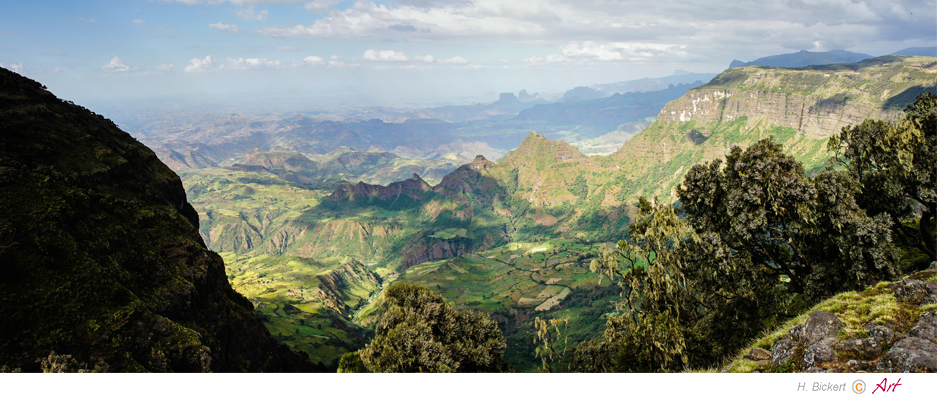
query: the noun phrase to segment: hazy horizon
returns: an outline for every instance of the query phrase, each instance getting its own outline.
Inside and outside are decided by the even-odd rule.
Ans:
[[[423,106],[497,100],[490,94],[502,92],[559,93],[580,86],[671,75],[676,69],[706,74],[721,72],[735,59],[747,61],[774,54],[841,49],[878,56],[910,47],[934,46],[937,15],[935,1],[902,1],[885,4],[831,0],[782,1],[762,4],[745,2],[624,2],[545,0],[504,3],[484,0],[404,0],[383,2],[323,0],[188,0],[166,1],[139,0],[82,2],[44,1],[7,3],[0,18],[0,65],[46,84],[57,96],[84,104],[111,107],[160,104],[215,104],[221,107],[313,108],[331,106]]]

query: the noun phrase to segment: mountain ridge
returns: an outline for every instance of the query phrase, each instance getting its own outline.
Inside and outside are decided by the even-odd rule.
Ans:
[[[198,231],[199,215],[187,201],[180,179],[149,150],[110,121],[68,101],[59,100],[38,83],[0,67],[0,202],[5,205],[0,212],[0,259],[4,259],[0,281],[0,311],[5,321],[0,330],[0,365],[30,371],[39,371],[39,361],[53,353],[70,355],[76,362],[114,371],[314,371],[318,369],[305,356],[295,353],[268,333],[248,300],[233,290],[225,277],[223,259],[207,249]]]
[[[783,54],[763,57],[750,62],[745,62],[738,60],[734,60],[730,63],[729,68],[749,66],[766,66],[792,68],[816,65],[859,62],[874,57],[867,54],[850,52],[843,50],[833,50],[825,52],[813,52],[802,50],[800,52]]]

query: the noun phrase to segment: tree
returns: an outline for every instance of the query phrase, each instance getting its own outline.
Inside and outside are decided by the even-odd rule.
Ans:
[[[592,269],[616,281],[623,291],[617,315],[609,318],[603,338],[576,347],[570,357],[570,368],[581,371],[673,371],[708,366],[745,345],[755,335],[774,326],[780,319],[805,310],[810,304],[839,291],[861,288],[893,276],[894,250],[890,242],[889,221],[881,217],[871,218],[854,201],[859,184],[844,172],[826,171],[811,179],[807,177],[801,164],[786,154],[769,138],[744,149],[733,147],[725,159],[692,166],[677,191],[682,207],[639,199],[639,213],[629,228],[630,237],[592,262]]]
[[[684,251],[686,245],[697,239],[685,220],[680,218],[675,206],[640,198],[638,214],[629,228],[630,238],[618,242],[615,249],[607,249],[592,262],[590,269],[614,281],[622,290],[622,300],[618,306],[617,314],[609,318],[603,338],[582,344],[571,351],[570,369],[583,372],[630,372],[679,371],[693,365],[687,347],[701,348],[699,335],[693,333],[702,311],[685,274]]]
[[[893,276],[894,251],[888,232],[889,222],[883,218],[870,218],[854,199],[858,187],[846,175],[831,171],[822,172],[814,179],[808,179],[801,164],[786,154],[770,139],[763,139],[745,150],[734,146],[727,155],[724,169],[720,160],[694,165],[687,174],[683,184],[677,191],[690,223],[704,242],[690,254],[703,271],[719,271],[720,280],[739,286],[738,295],[767,300],[765,291],[776,292],[775,299],[785,301],[802,294],[811,303],[842,290],[858,289]],[[795,302],[785,306],[797,306]]]
[[[828,148],[835,153],[835,158],[860,185],[861,190],[856,202],[871,215],[885,215],[891,220],[893,232],[898,241],[907,246],[916,248],[922,252],[932,261],[937,261],[937,225],[934,220],[937,215],[937,140],[937,97],[928,91],[918,96],[913,103],[907,106],[904,117],[893,123],[876,120],[867,120],[856,126],[846,126],[838,135],[830,138]],[[917,224],[907,224],[907,220],[916,220]]]
[[[388,288],[384,295],[386,309],[376,323],[376,336],[366,347],[358,352],[365,369],[374,372],[504,372],[512,369],[502,358],[506,345],[498,324],[483,313],[456,310],[441,296],[423,286],[401,282]]]
[[[536,317],[534,324],[535,329],[537,332],[534,342],[540,342],[535,351],[536,356],[541,358],[542,364],[541,371],[554,372],[554,365],[559,366],[559,362],[566,359],[568,346],[568,337],[567,333],[568,325],[568,319],[553,319],[547,320]],[[558,345],[562,340],[562,346]],[[559,329],[562,324],[562,331]]]

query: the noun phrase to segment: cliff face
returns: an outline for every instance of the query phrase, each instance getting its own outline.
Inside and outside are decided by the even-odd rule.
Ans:
[[[0,205],[0,314],[5,319],[0,328],[0,364],[33,372],[39,369],[38,360],[52,353],[69,354],[81,363],[105,365],[112,371],[311,371],[316,366],[272,337],[254,312],[251,303],[229,286],[221,257],[206,248],[198,232],[198,215],[188,202],[179,177],[157,159],[155,154],[108,120],[74,104],[60,100],[33,81],[0,68]]]
[[[797,94],[791,94],[764,92],[752,92],[735,89],[711,89],[694,91],[682,98],[667,105],[658,116],[659,120],[670,122],[680,122],[695,121],[703,123],[714,122],[732,122],[743,116],[747,116],[750,121],[766,121],[773,125],[791,128],[802,134],[815,139],[827,138],[844,126],[856,124],[867,118],[890,119],[897,117],[901,111],[897,109],[883,109],[877,104],[861,102],[848,102],[848,95],[840,95],[825,99]]]
[[[349,199],[366,199],[370,197],[377,197],[382,200],[386,200],[392,197],[406,196],[417,200],[421,199],[425,193],[431,190],[430,186],[415,173],[411,178],[401,181],[392,183],[386,186],[369,184],[360,181],[357,185],[343,184],[338,185],[335,191],[328,197],[332,200],[337,201]]]
[[[826,140],[845,126],[857,124],[868,118],[889,120],[898,117],[906,105],[922,92],[934,89],[937,79],[937,59],[930,57],[885,56],[851,64],[837,64],[790,69],[752,66],[726,70],[707,84],[689,91],[683,97],[667,104],[658,115],[658,119],[643,132],[627,142],[612,156],[627,179],[633,182],[622,197],[630,198],[659,195],[672,200],[672,191],[692,164],[722,157],[733,144],[745,147],[765,137],[772,137],[810,170],[820,169],[829,157],[826,151]]]

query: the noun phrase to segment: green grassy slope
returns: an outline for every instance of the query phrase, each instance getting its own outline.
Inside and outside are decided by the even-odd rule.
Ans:
[[[825,148],[826,138],[845,124],[856,123],[867,117],[889,118],[902,110],[901,100],[937,83],[937,59],[922,57],[885,57],[854,64],[793,69],[750,67],[729,70],[707,84],[666,105],[655,122],[609,157],[587,157],[570,145],[531,132],[518,147],[494,163],[480,158],[455,170],[430,189],[413,180],[384,187],[364,184],[343,186],[334,192],[329,184],[303,185],[262,170],[207,169],[183,173],[192,203],[203,213],[202,232],[211,247],[222,252],[233,265],[276,271],[280,275],[302,273],[315,265],[337,265],[356,259],[382,278],[414,280],[437,286],[447,298],[459,305],[485,310],[522,310],[529,318],[544,301],[535,301],[544,290],[559,290],[547,299],[564,291],[518,266],[490,252],[507,250],[522,243],[541,243],[559,239],[590,243],[615,241],[625,236],[632,204],[641,195],[673,200],[672,191],[692,164],[721,157],[731,145],[746,146],[764,137],[774,137],[811,171],[822,167],[828,158]],[[261,313],[269,317],[268,327],[278,326],[277,318],[291,320],[276,332],[294,331],[289,343],[300,344],[304,323],[296,325],[299,314],[282,313],[279,306],[262,306]],[[497,287],[503,280],[534,292],[507,292]],[[255,304],[264,303],[259,291],[245,286]],[[565,308],[580,292],[570,286],[569,298],[558,303]],[[314,279],[286,285],[312,287],[318,285]],[[352,348],[354,341],[341,339],[336,348]],[[327,361],[337,353],[332,349],[317,358]],[[240,269],[231,276],[248,276]],[[480,259],[466,253],[487,254]],[[333,317],[346,323],[349,316]],[[580,326],[596,327],[593,321]]]
[[[602,334],[605,324],[605,314],[615,311],[614,301],[618,300],[618,288],[607,281],[600,282],[598,275],[589,271],[590,260],[599,253],[601,244],[588,244],[575,240],[559,239],[544,242],[512,243],[489,250],[445,260],[427,262],[413,266],[398,276],[389,277],[387,284],[394,282],[420,283],[441,294],[458,309],[476,310],[491,314],[499,322],[507,340],[508,347],[505,358],[519,371],[528,372],[537,371],[540,365],[535,355],[533,318],[569,319],[568,337],[570,346]],[[370,322],[382,303],[382,296],[376,296],[372,302],[358,313],[357,318],[364,323]]]

